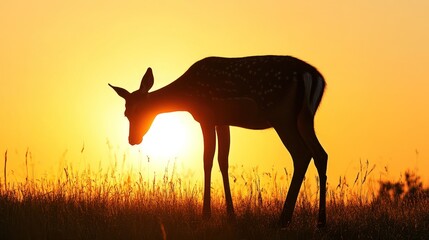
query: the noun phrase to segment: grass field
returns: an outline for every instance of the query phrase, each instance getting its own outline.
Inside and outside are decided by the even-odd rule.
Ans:
[[[1,178],[0,197],[0,239],[429,239],[429,191],[424,188],[418,176],[408,171],[401,180],[396,182],[382,181],[369,181],[372,169],[367,162],[361,164],[361,170],[349,184],[345,178],[340,179],[337,184],[328,184],[327,226],[321,230],[316,228],[318,191],[312,190],[311,183],[308,178],[304,183],[296,207],[293,222],[287,229],[278,229],[277,223],[291,175],[286,171],[274,171],[270,173],[259,173],[257,168],[247,172],[231,172],[233,196],[237,217],[234,221],[228,221],[225,213],[222,186],[213,186],[212,219],[204,221],[201,216],[202,202],[202,184],[181,177],[175,170],[174,166],[166,169],[164,174],[149,180],[145,178],[138,172],[121,172],[114,168],[96,171],[86,170],[78,172],[69,167],[64,167],[62,176],[57,179],[39,179],[13,183],[5,182],[6,175]]]

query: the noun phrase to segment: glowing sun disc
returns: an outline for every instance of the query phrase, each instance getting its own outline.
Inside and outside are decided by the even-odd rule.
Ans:
[[[171,158],[178,157],[182,152],[189,140],[188,137],[187,128],[184,122],[179,118],[173,114],[159,114],[155,119],[151,127],[145,136],[143,137],[142,148],[145,153],[146,154],[151,157],[164,157]]]

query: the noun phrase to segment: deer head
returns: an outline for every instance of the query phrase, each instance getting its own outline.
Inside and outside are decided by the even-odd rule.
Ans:
[[[142,79],[141,84],[139,89],[131,93],[124,89],[119,87],[113,86],[110,83],[109,86],[113,88],[118,95],[125,99],[125,115],[129,121],[129,143],[132,145],[141,144],[143,137],[147,132],[156,116],[150,109],[150,106],[147,101],[148,93],[154,83],[154,79],[151,68],[148,68],[145,74]]]

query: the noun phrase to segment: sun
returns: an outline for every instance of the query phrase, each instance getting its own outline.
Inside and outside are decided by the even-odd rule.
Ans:
[[[149,130],[143,138],[142,147],[143,152],[149,157],[164,158],[173,158],[177,157],[182,154],[189,142],[189,133],[187,132],[188,128],[187,125],[183,119],[172,113],[168,113],[164,114],[161,114],[156,117],[152,125]]]

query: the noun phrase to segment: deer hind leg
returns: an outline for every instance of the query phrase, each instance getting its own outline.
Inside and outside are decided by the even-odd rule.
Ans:
[[[311,157],[310,151],[304,142],[298,129],[296,118],[288,118],[286,122],[276,123],[272,123],[272,125],[276,131],[283,143],[290,153],[293,159],[294,171],[292,179],[280,218],[280,227],[286,227],[291,222],[294,210],[301,185],[308,167]]]
[[[216,130],[218,139],[218,160],[223,180],[226,204],[227,214],[229,219],[234,219],[235,217],[232,199],[230,188],[228,172],[228,158],[230,147],[230,131],[229,126],[225,125],[221,126],[216,126]]]
[[[209,219],[211,216],[211,172],[213,163],[213,159],[215,150],[216,138],[215,131],[215,127],[210,125],[205,125],[201,125],[203,135],[204,143],[204,154],[203,158],[204,162],[204,187],[203,210],[203,219]]]
[[[319,175],[320,193],[319,204],[318,227],[324,227],[326,224],[326,187],[327,175],[326,177],[328,155],[327,154],[317,138],[314,128],[314,115],[310,113],[310,110],[304,108],[300,113],[298,119],[298,128],[303,139],[307,146],[310,150],[312,155]]]

